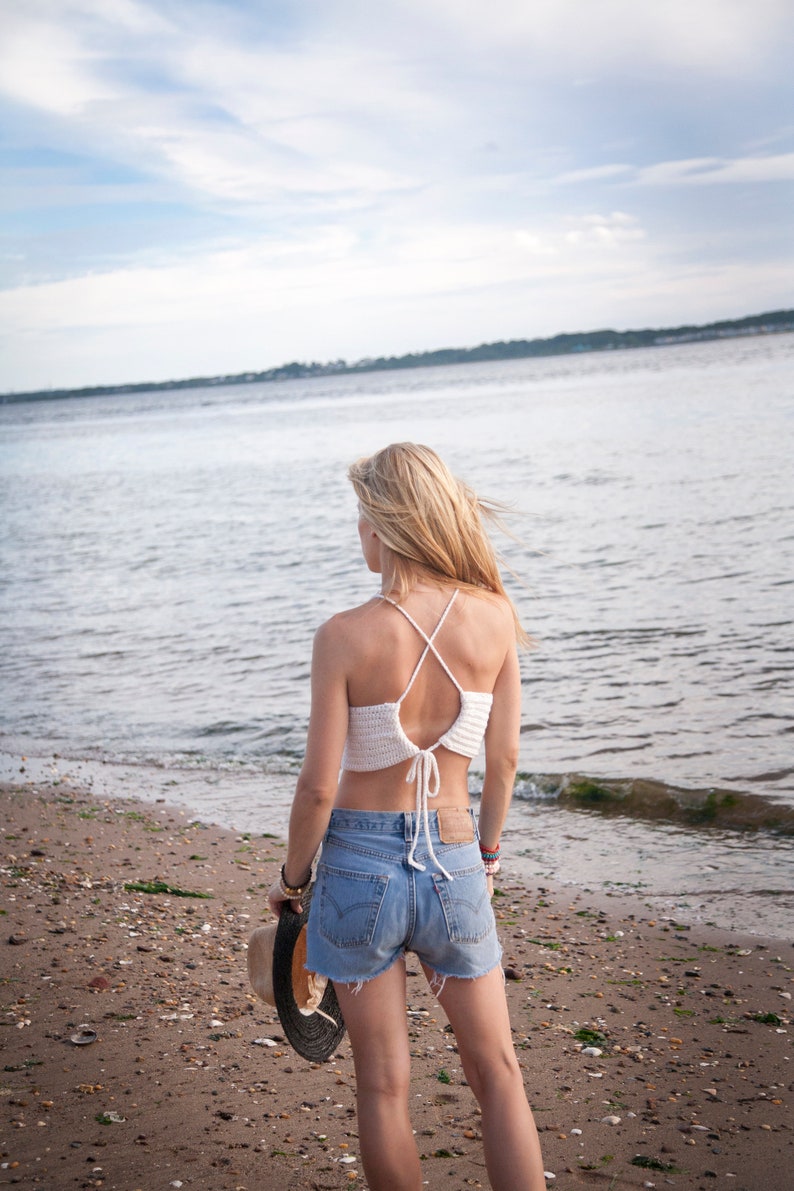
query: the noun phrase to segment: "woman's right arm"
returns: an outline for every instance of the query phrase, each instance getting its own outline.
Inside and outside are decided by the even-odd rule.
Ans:
[[[337,625],[332,621],[322,625],[315,636],[311,674],[311,709],[305,757],[297,782],[290,817],[288,845],[284,868],[285,883],[300,885],[307,877],[328,825],[337,790],[339,772],[348,724],[348,701],[345,663],[346,651]],[[285,899],[275,884],[269,894],[271,909],[278,915]],[[299,908],[299,900],[292,899],[293,908]]]

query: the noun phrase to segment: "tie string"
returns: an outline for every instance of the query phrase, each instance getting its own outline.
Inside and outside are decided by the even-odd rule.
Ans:
[[[440,788],[440,777],[437,759],[433,749],[419,750],[413,759],[406,778],[407,783],[416,782],[416,824],[408,860],[409,865],[423,872],[426,867],[415,859],[415,852],[419,837],[419,822],[421,819],[429,857],[445,877],[449,880],[453,880],[452,876],[443,866],[435,855],[430,832],[428,800],[437,796]]]

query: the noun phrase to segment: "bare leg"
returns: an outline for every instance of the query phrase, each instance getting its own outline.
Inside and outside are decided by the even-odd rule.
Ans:
[[[483,1140],[487,1170],[493,1191],[545,1191],[546,1185],[538,1136],[526,1095],[512,1040],[509,1017],[501,968],[497,967],[485,976],[473,980],[448,978],[438,998],[454,1030],[465,1075],[481,1107]]]
[[[352,1046],[355,1068],[359,1141],[364,1170],[371,1191],[419,1191],[422,1185],[421,1167],[408,1112],[410,1060],[406,1007],[405,963],[401,958],[385,973],[368,982],[356,993],[351,986],[336,985],[337,994]]]

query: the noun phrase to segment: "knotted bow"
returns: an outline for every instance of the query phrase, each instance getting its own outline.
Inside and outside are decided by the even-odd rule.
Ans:
[[[421,871],[425,871],[426,866],[417,861],[414,856],[419,837],[418,825],[421,817],[429,857],[445,877],[449,880],[454,880],[437,858],[432,845],[429,822],[428,798],[437,796],[440,786],[440,778],[437,760],[433,749],[421,750],[414,756],[406,778],[406,783],[416,782],[416,826],[408,859],[409,865]]]

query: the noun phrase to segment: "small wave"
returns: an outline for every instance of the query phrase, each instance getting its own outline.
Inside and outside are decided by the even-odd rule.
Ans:
[[[519,774],[516,782],[515,797],[524,801],[556,801],[565,809],[611,817],[622,816],[648,821],[656,821],[699,829],[716,829],[794,837],[794,807],[758,795],[714,788],[702,789],[687,789],[648,779],[627,780],[595,778],[580,774],[551,775]]]
[[[221,736],[236,735],[256,730],[256,725],[230,721],[218,721],[218,722],[208,725],[196,731],[196,735],[201,738]]]

